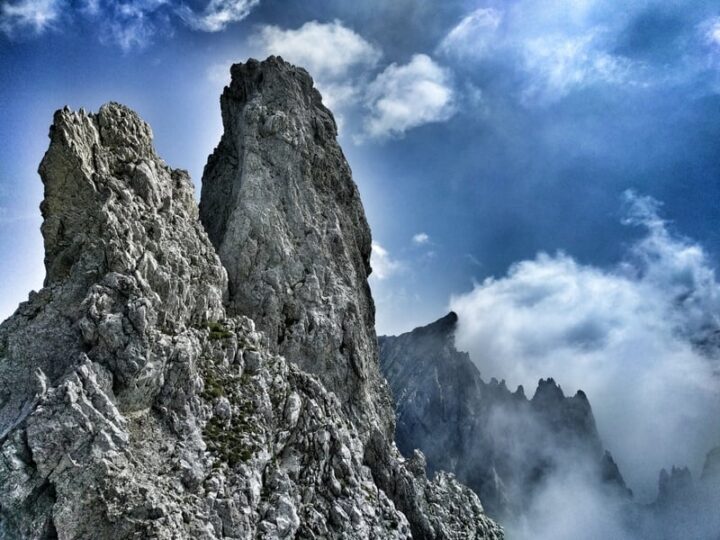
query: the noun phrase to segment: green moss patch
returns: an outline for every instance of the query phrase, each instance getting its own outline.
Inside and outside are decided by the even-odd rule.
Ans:
[[[232,331],[230,331],[224,323],[219,321],[208,321],[204,326],[205,329],[209,330],[209,339],[214,340],[220,340],[229,338],[234,335]]]
[[[218,417],[214,417],[209,420],[203,429],[203,437],[209,450],[218,457],[220,462],[225,462],[231,467],[248,462],[259,449],[258,444],[254,441],[261,433],[261,429],[255,417],[256,409],[252,400],[249,396],[254,396],[255,392],[252,387],[252,378],[231,373],[224,370],[219,366],[211,363],[203,372],[205,387],[201,395],[205,399],[212,402],[221,397],[227,398],[233,406],[234,414],[229,422]]]

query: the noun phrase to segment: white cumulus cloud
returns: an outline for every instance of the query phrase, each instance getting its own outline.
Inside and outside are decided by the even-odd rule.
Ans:
[[[430,240],[430,239],[429,235],[423,232],[422,232],[415,234],[412,238],[412,240],[413,244],[418,245],[422,245],[427,244]]]
[[[401,263],[393,258],[387,250],[377,242],[372,242],[371,260],[371,264],[373,271],[372,276],[379,280],[384,280],[394,274],[402,268]]]
[[[436,63],[433,59],[424,54],[415,54],[408,63],[403,65],[391,64],[369,85],[366,99],[370,115],[366,123],[366,133],[372,137],[402,136],[407,130],[424,124],[448,120],[456,113],[455,98],[450,71]]]
[[[594,408],[601,433],[632,487],[645,497],[654,494],[659,469],[677,464],[698,468],[706,451],[720,441],[720,427],[715,420],[720,413],[720,391],[716,360],[708,355],[708,342],[719,327],[720,285],[702,247],[671,232],[657,214],[654,201],[630,194],[628,223],[645,227],[647,234],[630,249],[625,262],[609,270],[581,264],[566,254],[542,255],[515,264],[504,277],[487,279],[468,293],[452,299],[451,306],[461,317],[456,342],[460,349],[468,350],[486,377],[504,378],[511,384],[533,388],[541,377],[554,376],[568,393],[584,389]]]
[[[367,73],[377,64],[382,55],[380,49],[337,20],[330,23],[308,22],[296,29],[286,29],[270,25],[262,27],[251,39],[251,44],[259,56],[277,55],[309,71],[323,97],[325,104],[335,112],[340,112],[343,108],[355,104],[361,99]]]
[[[297,29],[285,29],[275,26],[263,26],[256,38],[266,53],[280,56],[293,63],[306,68],[313,76],[322,79],[344,77],[353,68],[360,66],[374,66],[381,57],[380,50],[337,20],[326,24],[315,21],[307,22]]]

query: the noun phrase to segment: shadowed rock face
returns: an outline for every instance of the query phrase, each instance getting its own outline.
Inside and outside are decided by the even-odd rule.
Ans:
[[[366,378],[348,376],[348,384],[365,384],[364,402],[378,405],[371,415],[361,416],[314,377],[274,353],[251,319],[226,313],[227,275],[199,219],[188,174],[168,167],[154,152],[150,127],[125,106],[110,103],[95,114],[58,110],[50,131],[51,144],[39,169],[46,189],[42,206],[47,275],[45,285],[0,326],[0,538],[104,540],[157,539],[284,538],[404,539],[411,538],[502,538],[502,531],[485,516],[477,496],[445,473],[428,482],[421,454],[404,461],[385,438],[392,421],[380,415],[384,388],[368,386],[377,370],[374,345],[358,365],[366,366]],[[265,253],[264,241],[274,244],[274,237],[255,236],[246,245]],[[338,315],[371,300],[369,295],[353,302],[339,301]],[[341,373],[347,373],[344,350],[332,357]],[[374,339],[373,332],[361,324],[362,335]],[[326,297],[330,312],[336,298]],[[357,275],[367,274],[362,260]]]
[[[454,332],[458,317],[452,312],[436,322],[396,337],[381,336],[379,340],[381,365],[395,397],[397,421],[397,443],[403,454],[410,455],[416,447],[425,453],[430,471],[446,470],[454,473],[477,492],[492,515],[507,518],[523,510],[538,485],[547,473],[579,459],[588,460],[599,481],[614,487],[622,494],[628,494],[621,476],[611,456],[603,451],[589,402],[583,392],[567,398],[553,379],[541,380],[532,399],[526,398],[522,387],[511,393],[503,383],[493,379],[486,384],[467,354],[454,348]]]
[[[393,430],[391,400],[378,368],[373,302],[367,280],[370,271],[371,236],[360,198],[349,167],[338,144],[335,122],[307,72],[272,56],[264,62],[252,60],[232,67],[232,82],[221,95],[224,135],[204,169],[200,216],[229,274],[229,311],[252,317],[268,338],[270,347],[307,371],[318,375],[327,388],[335,392],[350,414],[368,432],[380,428],[389,439]]]

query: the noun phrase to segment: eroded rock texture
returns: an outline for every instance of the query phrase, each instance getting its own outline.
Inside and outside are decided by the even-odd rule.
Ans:
[[[501,534],[485,516],[475,495],[446,474],[428,482],[422,456],[416,456],[407,464],[393,444],[394,418],[389,392],[378,365],[373,303],[368,284],[371,237],[359,196],[347,163],[336,140],[336,125],[308,73],[273,56],[262,63],[254,60],[232,66],[232,81],[222,94],[221,102],[225,131],[204,172],[200,216],[229,274],[229,312],[250,316],[267,335],[270,350],[281,352],[289,361],[318,376],[326,388],[337,395],[365,445],[365,461],[378,485],[408,520],[415,538],[479,538]]]
[[[118,104],[107,104],[96,114],[58,110],[50,133],[51,145],[39,169],[45,186],[43,233],[46,251],[47,283],[0,326],[0,538],[60,539],[381,538],[501,538],[501,531],[484,515],[477,497],[446,474],[428,482],[421,455],[403,461],[383,438],[392,421],[382,417],[383,389],[373,396],[369,381],[381,377],[369,367],[365,379],[338,362],[339,376],[327,376],[327,382],[365,389],[364,402],[376,405],[371,421],[346,414],[349,393],[327,391],[322,381],[275,354],[267,339],[243,314],[227,315],[222,300],[228,296],[226,273],[200,222],[187,173],[169,168],[154,153],[150,129],[135,113]],[[355,320],[359,327],[343,337],[346,343],[356,332],[370,340],[370,353],[353,344],[358,366],[373,366],[372,332],[362,323],[370,311],[331,320]],[[280,236],[247,238],[246,250],[264,253]],[[338,302],[339,314],[371,301],[368,297]],[[350,359],[350,344],[332,359]],[[358,275],[366,275],[366,263],[359,261]],[[324,366],[327,358],[318,350],[317,362]],[[364,254],[359,238],[353,254]],[[341,240],[343,246],[357,242],[350,236]],[[325,298],[331,309],[337,297]],[[260,257],[258,266],[272,263]]]
[[[603,451],[590,405],[583,391],[569,398],[552,379],[541,380],[533,397],[527,400],[522,387],[511,393],[503,382],[494,379],[486,383],[466,352],[460,352],[453,346],[457,315],[452,312],[435,322],[396,337],[380,336],[380,357],[383,370],[391,386],[396,402],[398,447],[408,457],[418,448],[426,455],[430,471],[442,470],[451,471],[479,494],[492,516],[508,520],[522,513],[545,476],[567,466],[577,467],[580,463],[595,476],[593,480],[624,498],[630,495],[610,454]]]
[[[110,103],[96,115],[58,111],[51,132],[51,144],[40,168],[46,195],[43,205],[47,284],[1,326],[2,442],[0,468],[0,534],[5,538],[263,538],[348,536],[405,538],[410,534],[407,522],[375,484],[363,461],[364,452],[355,428],[338,413],[338,401],[315,380],[265,350],[251,320],[240,317],[226,320],[222,301],[227,277],[197,218],[192,188],[186,173],[168,168],[152,151],[150,128],[127,108]]]
[[[359,194],[346,161],[336,140],[337,128],[331,112],[325,108],[309,74],[273,56],[264,62],[250,61],[232,66],[232,81],[221,96],[224,135],[205,168],[200,209],[201,219],[229,275],[229,311],[250,316],[268,337],[270,347],[311,373],[317,374],[328,389],[336,393],[350,413],[367,432],[379,426],[388,437],[392,435],[392,404],[378,365],[374,318],[374,306],[367,281],[370,270],[371,237]]]

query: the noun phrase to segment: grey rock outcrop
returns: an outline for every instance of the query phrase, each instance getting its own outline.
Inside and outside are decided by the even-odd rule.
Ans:
[[[189,538],[382,537],[408,538],[408,523],[375,484],[363,462],[364,451],[355,429],[338,413],[338,400],[317,381],[265,350],[251,320],[241,317],[226,319],[222,303],[227,277],[199,222],[192,187],[186,173],[168,168],[152,151],[150,128],[127,108],[110,103],[96,115],[59,110],[51,131],[51,144],[40,168],[45,187],[43,234],[46,246],[47,285],[0,326],[0,365],[2,440],[0,467],[0,538]]]
[[[134,113],[121,105],[107,104],[96,114],[58,110],[50,134],[51,143],[39,170],[45,187],[43,231],[47,277],[44,286],[0,326],[0,539],[93,539],[348,538],[409,538],[419,529],[429,538],[501,538],[501,531],[484,515],[477,496],[446,474],[429,483],[417,457],[406,461],[388,451],[381,454],[405,498],[381,482],[368,465],[368,454],[383,445],[372,445],[358,418],[346,414],[335,392],[328,391],[320,380],[277,354],[249,317],[226,314],[227,274],[199,220],[188,173],[168,167],[154,152],[150,128]]]
[[[261,63],[253,60],[232,66],[232,81],[220,98],[225,133],[204,170],[200,217],[229,275],[229,311],[250,316],[269,339],[269,346],[307,371],[318,375],[328,389],[336,393],[348,411],[367,432],[380,427],[388,438],[392,436],[392,402],[378,367],[373,303],[367,279],[370,272],[371,234],[351,171],[336,140],[337,126],[308,73],[273,56]]]
[[[720,446],[719,446],[712,449],[707,453],[701,476],[701,480],[711,482],[716,482],[720,488]]]
[[[458,316],[452,312],[435,322],[396,337],[381,336],[379,340],[381,365],[395,395],[397,423],[397,443],[402,453],[408,457],[418,448],[425,454],[430,471],[449,470],[477,492],[491,515],[498,518],[509,519],[522,513],[545,476],[566,464],[586,460],[600,483],[618,491],[623,498],[630,495],[615,463],[609,453],[603,451],[590,405],[583,391],[567,398],[553,379],[541,380],[532,399],[527,399],[522,386],[512,393],[502,381],[492,380],[486,383],[467,353],[457,351],[453,339]]]
[[[307,72],[273,56],[262,62],[253,60],[231,67],[232,82],[223,92],[221,103],[225,131],[205,169],[199,215],[229,274],[228,311],[253,318],[267,337],[269,348],[284,355],[290,362],[317,376],[328,390],[336,394],[364,444],[365,461],[377,485],[407,518],[414,538],[494,538],[502,533],[484,514],[478,498],[449,475],[439,475],[431,481],[427,479],[422,455],[404,460],[393,444],[394,418],[390,393],[379,369],[373,303],[368,283],[371,236],[357,189],[336,138],[336,124]]]

